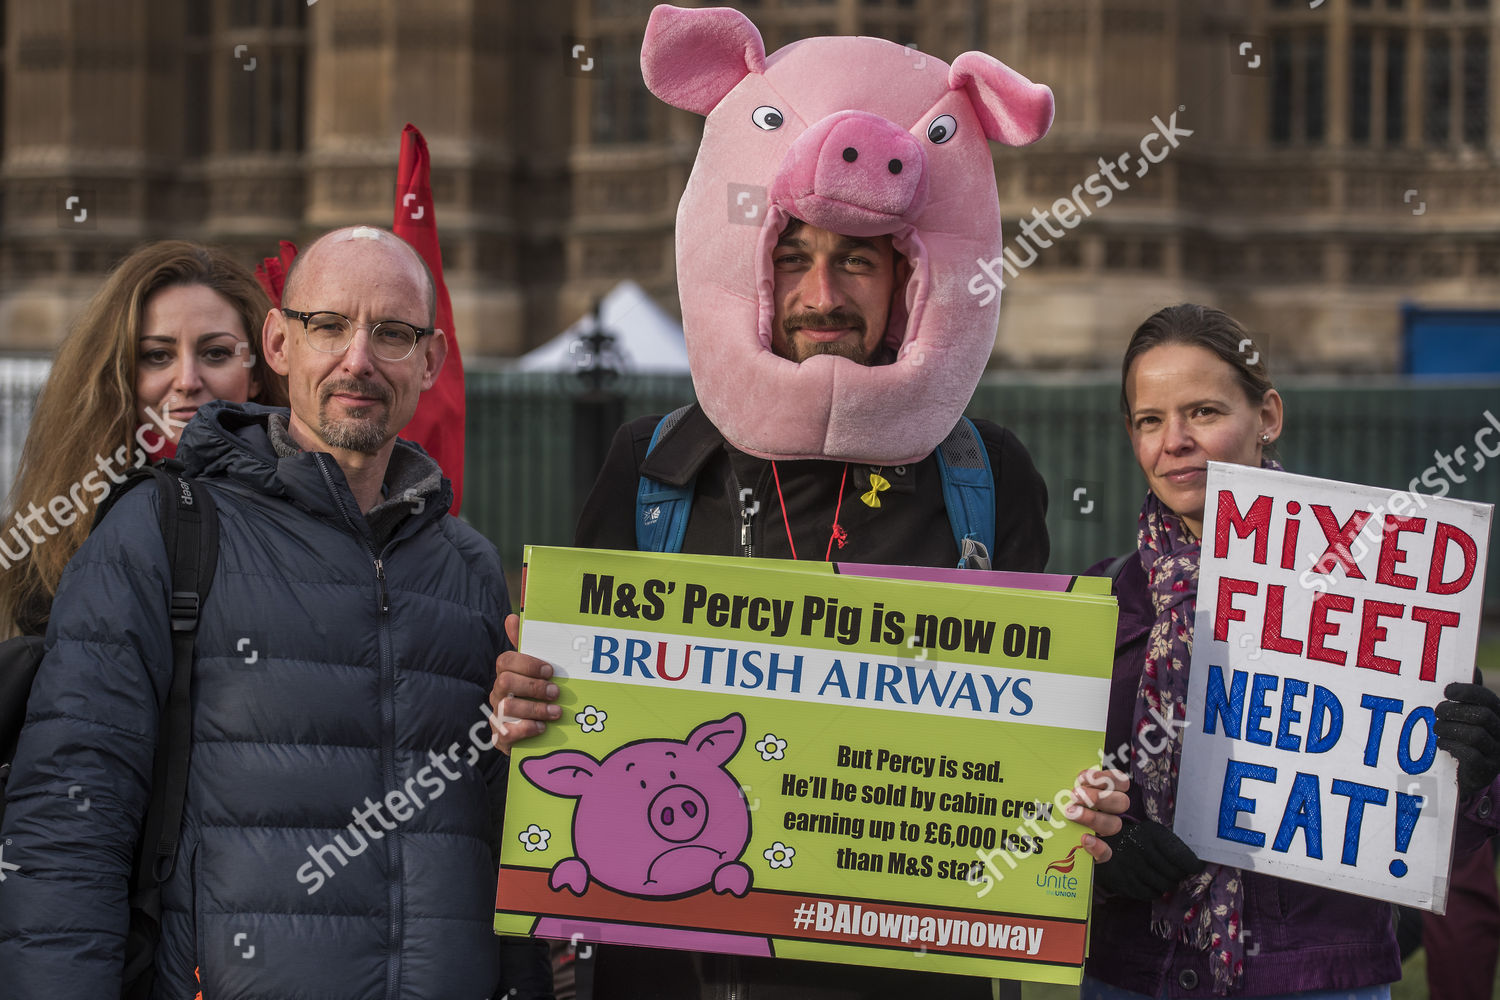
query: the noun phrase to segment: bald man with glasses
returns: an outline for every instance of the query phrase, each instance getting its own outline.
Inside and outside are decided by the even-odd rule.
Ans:
[[[498,554],[482,536],[449,514],[452,488],[423,450],[397,438],[445,362],[446,334],[433,328],[434,287],[420,255],[388,231],[358,226],[325,234],[300,256],[261,332],[266,359],[289,383],[290,410],[216,402],[203,407],[184,431],[177,458],[219,511],[218,569],[199,616],[192,686],[192,744],[178,863],[162,887],[163,916],[153,995],[381,998],[539,998],[551,995],[545,954],[537,942],[497,940],[492,925],[505,764],[491,740],[486,704],[510,606]],[[168,611],[171,572],[157,523],[158,491],[149,483],[122,496],[69,566],[53,608],[48,653],[31,696],[34,716],[17,754],[5,819],[8,875],[0,889],[0,959],[10,995],[84,1000],[119,995],[124,962],[129,861],[148,801],[159,709],[155,694],[169,686],[173,660]],[[69,781],[88,787],[93,808],[80,812],[65,794]]]

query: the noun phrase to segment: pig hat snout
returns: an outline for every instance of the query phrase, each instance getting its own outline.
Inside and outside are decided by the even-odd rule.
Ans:
[[[930,455],[960,418],[989,359],[998,327],[1000,299],[978,266],[1001,257],[1003,241],[991,141],[1020,146],[1043,137],[1053,120],[1052,93],[982,52],[964,52],[950,64],[881,39],[824,36],[795,42],[767,57],[760,34],[743,14],[728,8],[683,9],[661,4],[651,14],[642,46],[642,69],[647,88],[668,104],[706,116],[703,139],[676,217],[677,274],[689,362],[699,403],[723,436],[741,451],[771,459],[821,458],[898,466]],[[896,360],[870,368],[843,357],[819,355],[797,364],[772,353],[772,249],[791,218],[843,235],[866,238],[888,234],[912,275],[894,297],[884,338]]]
[[[923,208],[928,195],[927,159],[921,145],[908,133],[878,115],[855,110],[831,115],[795,139],[769,193],[770,202],[808,224],[847,235],[866,237],[892,233]]]

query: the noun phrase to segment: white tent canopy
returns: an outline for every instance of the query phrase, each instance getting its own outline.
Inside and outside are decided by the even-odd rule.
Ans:
[[[615,337],[614,348],[619,357],[619,370],[625,373],[661,374],[685,374],[689,371],[682,327],[667,314],[633,281],[625,280],[603,297],[600,309],[604,330]],[[584,359],[579,338],[593,332],[594,316],[588,313],[551,340],[517,359],[513,369],[524,371],[574,371]]]

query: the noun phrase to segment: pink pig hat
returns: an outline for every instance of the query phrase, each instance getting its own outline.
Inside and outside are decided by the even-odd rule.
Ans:
[[[766,56],[761,35],[744,15],[730,8],[684,9],[660,4],[651,15],[643,40],[642,67],[647,88],[670,105],[707,116],[700,152],[680,203],[676,224],[677,266],[687,350],[699,402],[712,423],[739,449],[765,459],[822,458],[885,465],[914,463],[934,451],[961,416],[990,356],[998,325],[999,295],[982,306],[966,287],[980,262],[1000,256],[1003,239],[989,140],[1022,146],[1043,137],[1053,120],[1053,95],[982,52],[965,52],[952,65],[890,42],[862,36],[803,39]],[[771,250],[790,216],[835,233],[860,236],[887,234],[913,267],[903,301],[893,307],[885,341],[898,351],[894,363],[870,368],[841,357],[814,356],[798,365],[771,352],[772,294]]]

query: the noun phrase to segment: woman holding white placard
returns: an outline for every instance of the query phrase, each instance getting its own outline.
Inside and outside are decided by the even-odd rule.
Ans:
[[[1283,406],[1253,340],[1233,318],[1217,309],[1186,303],[1158,311],[1136,330],[1123,357],[1121,402],[1129,438],[1149,488],[1141,510],[1136,551],[1095,565],[1089,573],[1113,577],[1120,610],[1107,733],[1107,763],[1132,773],[1131,806],[1123,832],[1108,838],[1114,859],[1097,867],[1091,953],[1082,990],[1084,1000],[1196,996],[1309,997],[1332,990],[1339,1000],[1385,999],[1401,972],[1390,904],[1201,861],[1172,831],[1193,631],[1208,461],[1279,468],[1267,453],[1283,429]],[[1457,757],[1464,818],[1460,850],[1500,827],[1495,781],[1500,769],[1500,699],[1480,686],[1453,684],[1437,711],[1438,746]]]

